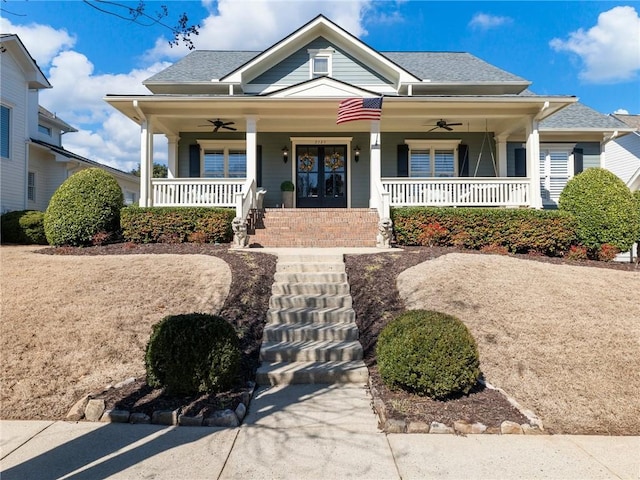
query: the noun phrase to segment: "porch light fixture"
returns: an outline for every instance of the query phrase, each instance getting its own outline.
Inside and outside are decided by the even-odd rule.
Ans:
[[[360,153],[361,151],[359,146],[355,146],[354,151],[354,158],[355,162],[357,162],[359,161]]]
[[[285,146],[282,148],[283,162],[286,164],[288,160],[288,155],[289,151],[287,146]]]

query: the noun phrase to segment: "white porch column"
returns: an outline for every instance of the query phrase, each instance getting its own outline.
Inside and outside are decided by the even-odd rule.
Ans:
[[[527,174],[531,183],[531,207],[541,209],[542,207],[542,201],[540,187],[540,147],[539,140],[538,121],[532,118],[530,122],[527,124],[526,131],[527,138],[526,143],[526,164]]]
[[[376,183],[381,181],[381,152],[380,129],[380,120],[376,120],[371,122],[370,131],[370,208],[378,208],[379,199],[377,194]]]
[[[151,187],[153,148],[153,127],[151,119],[149,118],[143,121],[141,128],[141,145],[140,168],[140,207],[149,207],[153,205],[153,193]]]
[[[176,135],[166,135],[168,142],[168,153],[167,178],[172,179],[177,177],[177,169],[178,147],[178,142],[180,137]]]
[[[507,160],[507,135],[500,135],[495,138],[497,145],[497,153],[498,173],[497,171],[499,177],[508,177]]]
[[[246,175],[247,181],[252,180],[256,180],[257,174],[257,117],[246,117]]]

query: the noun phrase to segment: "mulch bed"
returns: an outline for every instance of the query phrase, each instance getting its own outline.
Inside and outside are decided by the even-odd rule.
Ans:
[[[346,266],[365,360],[370,372],[371,384],[385,404],[389,418],[423,422],[429,424],[434,421],[452,426],[455,421],[479,422],[496,429],[504,419],[527,424],[527,419],[498,391],[486,388],[479,384],[470,394],[442,401],[437,401],[400,391],[391,391],[382,382],[376,367],[375,348],[378,335],[384,326],[405,308],[395,285],[398,274],[410,267],[448,253],[457,252],[472,254],[483,254],[450,248],[405,247],[394,251],[376,254],[346,256]],[[254,250],[230,251],[228,245],[190,244],[143,244],[121,243],[97,247],[77,248],[71,247],[49,248],[39,251],[44,254],[73,255],[183,254],[196,254],[217,256],[229,264],[232,274],[230,293],[219,314],[230,321],[241,333],[241,342],[244,353],[243,374],[236,389],[216,395],[203,395],[187,397],[168,396],[162,390],[149,387],[142,379],[118,389],[109,389],[102,393],[107,409],[119,409],[150,414],[154,411],[181,408],[183,413],[189,415],[207,414],[216,410],[236,407],[247,390],[247,382],[255,379],[263,330],[275,269],[276,257]],[[538,256],[514,255],[519,258],[549,263],[578,265],[625,270],[637,270],[637,264],[587,261],[568,261],[563,259]]]

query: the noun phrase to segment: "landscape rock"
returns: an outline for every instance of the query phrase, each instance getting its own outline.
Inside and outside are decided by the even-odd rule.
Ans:
[[[236,408],[235,410],[235,414],[240,422],[241,421],[242,421],[246,415],[247,409],[244,403],[240,403]]]
[[[180,414],[178,418],[178,424],[182,426],[202,426],[204,419],[203,415],[192,416],[188,416]]]
[[[383,426],[385,424],[387,420],[386,409],[384,402],[379,398],[374,398],[373,403],[374,410],[375,410],[379,417],[380,422]]]
[[[102,399],[90,399],[87,403],[85,410],[85,415],[86,420],[93,422],[100,420],[105,410],[105,401]]]
[[[429,433],[434,434],[454,434],[455,432],[453,428],[446,425],[442,423],[433,421],[430,426]]]
[[[471,424],[466,421],[461,420],[454,422],[454,430],[462,434],[482,434],[487,430],[487,426],[483,424],[478,422]]]
[[[527,424],[526,424],[521,425],[524,434],[529,435],[543,435],[546,433],[545,432],[536,426],[534,426]]]
[[[67,414],[65,418],[68,421],[78,421],[85,417],[85,409],[90,399],[90,395],[86,395],[73,405]]]
[[[510,421],[503,421],[500,426],[500,430],[502,434],[523,434],[523,430],[520,424]]]
[[[178,418],[179,410],[160,410],[153,412],[151,421],[153,424],[168,425],[178,425]]]
[[[488,427],[485,431],[484,433],[487,434],[501,434],[501,430],[500,427]]]
[[[151,417],[148,415],[144,413],[138,412],[131,414],[129,420],[130,423],[135,424],[150,424],[151,422]]]
[[[112,423],[129,423],[130,412],[125,410],[105,410],[103,414],[100,419],[101,422]]]
[[[389,419],[385,422],[385,426],[384,430],[388,433],[405,433],[407,430],[407,426],[405,420],[395,419]]]
[[[231,410],[227,409],[217,411],[211,416],[205,419],[204,424],[205,426],[222,427],[228,427],[232,428],[237,427],[240,425],[237,415]]]
[[[430,426],[428,423],[420,421],[410,421],[407,426],[407,433],[429,433]]]
[[[133,383],[137,380],[133,377],[129,377],[131,378],[126,379],[121,382],[114,385],[114,388],[118,389]]]

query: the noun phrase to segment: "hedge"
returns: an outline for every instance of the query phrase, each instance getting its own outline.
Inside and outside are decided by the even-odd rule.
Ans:
[[[513,253],[526,253],[533,252],[551,256],[559,256],[568,251],[571,245],[576,243],[576,224],[572,215],[563,212],[548,210],[517,209],[463,208],[404,207],[391,209],[396,240],[399,245],[425,245],[454,246],[475,249],[503,247]]]
[[[153,207],[143,208],[135,206],[122,208],[121,215],[121,224],[123,240],[136,243],[181,243],[186,242],[209,243],[229,243],[234,235],[230,226],[235,215],[235,210],[228,208],[182,207]]]
[[[20,211],[14,211],[3,214],[0,218],[0,227],[1,243],[34,244],[46,245],[48,243],[44,231],[44,212],[32,210],[24,210]]]

